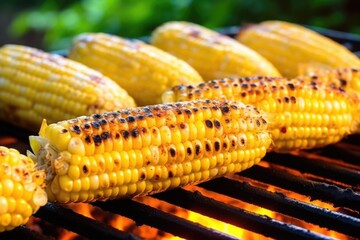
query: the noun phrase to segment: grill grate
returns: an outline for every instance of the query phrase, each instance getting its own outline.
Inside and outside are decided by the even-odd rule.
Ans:
[[[341,238],[355,239],[359,237],[360,221],[360,145],[360,135],[350,136],[339,143],[320,149],[283,154],[269,153],[261,163],[243,172],[225,178],[221,178],[200,184],[195,187],[187,187],[153,195],[145,198],[158,201],[202,214],[267,237],[279,239],[333,239],[329,235],[327,229],[337,232]],[[125,199],[85,204],[104,214],[113,215],[122,215],[135,221],[138,226],[144,224],[174,235],[189,239],[237,239],[237,238],[212,228],[212,226],[204,226],[136,200]],[[65,205],[49,203],[37,212],[34,217],[53,229],[66,229],[79,235],[78,239],[142,239],[129,231],[121,231],[113,227],[105,221],[98,221],[77,213]],[[32,133],[18,129],[4,122],[0,122],[0,143],[9,147],[14,147],[24,154],[28,148],[28,136]],[[57,239],[56,231],[50,232],[42,230],[35,230],[22,226],[11,231],[0,234],[0,239],[13,239],[48,240]],[[360,50],[360,36],[329,30],[316,28],[315,30],[345,45],[355,52]],[[248,203],[252,206],[270,210],[281,216],[280,220],[256,213],[249,208],[241,208],[238,204],[226,203],[222,201],[223,197],[239,203]],[[234,36],[238,30],[237,26],[220,30],[230,36]],[[306,224],[311,224],[319,227],[314,230],[309,230]],[[315,200],[319,200],[327,204],[319,206]]]

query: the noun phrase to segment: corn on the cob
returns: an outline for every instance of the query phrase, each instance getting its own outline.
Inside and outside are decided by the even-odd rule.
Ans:
[[[237,172],[250,167],[259,161],[266,153],[271,141],[267,128],[266,116],[255,108],[236,102],[209,100],[199,100],[190,102],[156,105],[82,117],[49,125],[43,124],[38,136],[30,136],[30,143],[35,155],[29,154],[47,173],[47,192],[50,201],[66,202],[81,202],[138,196],[162,191],[189,184],[194,184],[230,173]]]
[[[30,216],[38,210],[42,206],[46,204],[47,200],[47,196],[44,190],[45,176],[45,172],[41,170],[41,171],[35,169],[34,163],[31,159],[24,155],[20,154],[17,150],[0,146],[0,232],[10,230],[27,222]]]
[[[69,57],[99,71],[113,79],[133,96],[138,105],[144,105],[160,103],[162,92],[173,86],[181,84],[197,84],[203,81],[200,75],[189,65],[185,62],[159,49],[138,40],[129,40],[119,37],[101,33],[94,34],[88,33],[84,33],[75,38],[72,46],[69,52]]]
[[[357,56],[338,43],[312,30],[296,24],[280,21],[266,21],[259,24],[254,24],[247,27],[240,31],[236,38],[242,43],[258,52],[272,63],[281,73],[284,77],[296,77],[298,74],[298,69],[301,64],[314,64],[320,66],[333,68],[340,67],[360,67],[360,61]]]
[[[49,122],[54,122],[79,116],[116,110],[120,108],[135,106],[135,102],[127,93],[114,82],[100,73],[72,60],[66,59],[60,56],[43,52],[43,51],[28,47],[19,45],[5,45],[0,50],[0,118],[33,131],[39,127],[43,118],[47,118]]]
[[[276,76],[280,76],[278,70],[268,61],[259,54],[244,45],[229,37],[195,24],[187,22],[168,22],[163,25],[158,27],[153,33],[151,40],[152,44],[186,61],[198,71],[206,81],[226,77],[246,77],[254,75]]]
[[[313,81],[309,82],[299,78],[294,79],[263,77],[214,80],[196,86],[188,85],[178,86],[164,93],[163,98],[163,102],[184,101],[198,99],[224,99],[240,101],[244,103],[253,105],[259,109],[270,114],[268,130],[270,131],[273,142],[272,151],[285,152],[297,149],[304,149],[320,147],[337,142],[345,136],[355,130],[358,123],[355,117],[359,110],[359,99],[357,95],[345,91],[340,88],[317,81]]]

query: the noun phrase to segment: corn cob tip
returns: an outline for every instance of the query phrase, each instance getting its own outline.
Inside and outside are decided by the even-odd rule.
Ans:
[[[28,157],[22,154],[20,154],[18,150],[1,146],[0,147],[0,225],[0,232],[11,230],[16,227],[26,223],[31,215],[36,212],[39,208],[47,203],[47,195],[44,189],[45,181],[45,172],[42,170],[38,170],[36,164]]]

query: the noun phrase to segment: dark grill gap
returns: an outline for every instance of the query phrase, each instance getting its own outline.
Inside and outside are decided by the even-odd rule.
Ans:
[[[330,237],[287,222],[274,219],[219,201],[202,193],[201,189],[216,193],[271,210],[280,214],[311,223],[348,236],[350,239],[359,237],[360,221],[360,196],[359,192],[360,178],[360,134],[345,139],[340,143],[320,149],[300,152],[302,154],[268,154],[261,164],[228,178],[220,178],[198,185],[199,191],[191,191],[184,189],[178,189],[154,195],[148,198],[156,198],[171,204],[200,213],[262,235],[278,239],[331,239]],[[192,239],[238,239],[213,229],[209,226],[203,226],[166,212],[160,210],[135,200],[115,200],[104,202],[92,203],[99,211],[122,215],[132,219],[139,225],[145,224],[180,237]],[[63,205],[49,203],[34,215],[43,222],[54,225],[54,229],[66,229],[77,233],[80,239],[141,239],[133,234],[116,229],[105,223],[91,219],[77,213]],[[31,133],[16,128],[6,123],[0,122],[0,141],[8,137],[13,140],[4,145],[14,147],[24,153],[28,148],[28,137]],[[44,233],[22,226],[10,232],[0,233],[0,239],[26,239],[47,240],[56,239],[56,235],[44,231]],[[360,36],[330,30],[315,28],[315,30],[343,44],[357,54],[360,50]],[[338,209],[332,210],[285,196],[288,191],[294,192],[308,197],[312,200],[318,199],[331,204]],[[238,30],[237,26],[220,30],[230,36],[234,36]],[[257,185],[275,185],[277,189],[274,193]]]

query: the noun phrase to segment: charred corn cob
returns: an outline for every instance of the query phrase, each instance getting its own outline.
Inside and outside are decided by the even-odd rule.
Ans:
[[[207,100],[198,100],[189,102],[148,106],[82,117],[49,125],[43,124],[38,136],[30,136],[30,143],[34,154],[29,154],[47,174],[47,192],[50,201],[57,201],[62,203],[91,201],[138,196],[159,192],[188,184],[194,184],[230,173],[237,172],[250,167],[259,161],[264,156],[271,141],[267,128],[266,116],[251,106],[247,106],[239,102]]]
[[[188,85],[178,86],[164,93],[163,98],[164,102],[183,101],[198,99],[224,99],[240,101],[246,104],[250,104],[269,114],[269,123],[268,130],[270,131],[273,142],[272,151],[285,152],[298,149],[306,149],[320,147],[337,142],[345,136],[355,130],[358,123],[355,116],[359,111],[359,99],[357,95],[346,92],[340,88],[317,81],[308,82],[303,79],[294,79],[263,77],[253,77],[251,78],[225,79],[215,80],[200,84],[197,86]]]
[[[255,75],[280,76],[279,72],[271,63],[254,51],[233,39],[201,26],[187,22],[168,22],[156,29],[153,33],[151,40],[152,44],[184,60],[196,69],[202,76],[205,81],[210,80],[227,77],[245,77]]]
[[[24,155],[20,154],[17,150],[0,146],[0,232],[10,230],[27,222],[30,216],[38,210],[42,206],[46,204],[47,200],[47,196],[44,190],[45,176],[45,172],[36,170],[34,163],[31,159]]]
[[[95,34],[88,33],[80,35],[75,39],[69,53],[69,57],[101,72],[105,75],[110,77],[127,90],[131,96],[133,96],[138,105],[145,105],[159,103],[161,102],[161,95],[163,91],[173,86],[181,84],[197,84],[203,81],[200,75],[190,66],[185,62],[163,51],[152,46],[137,40],[128,40],[119,37],[101,33]]]
[[[280,21],[266,21],[259,24],[250,25],[239,32],[236,38],[242,43],[258,52],[272,63],[281,73],[284,77],[296,77],[298,74],[298,69],[301,64],[313,64],[330,68],[343,67],[360,67],[360,61],[357,56],[338,43],[309,29],[296,24]]]
[[[33,131],[39,127],[43,118],[47,118],[49,122],[55,122],[81,115],[105,112],[125,107],[132,107],[135,105],[134,101],[127,93],[114,82],[100,73],[72,60],[66,59],[60,56],[43,52],[43,51],[28,47],[17,45],[6,45],[0,48],[0,119],[10,121],[15,124]]]

